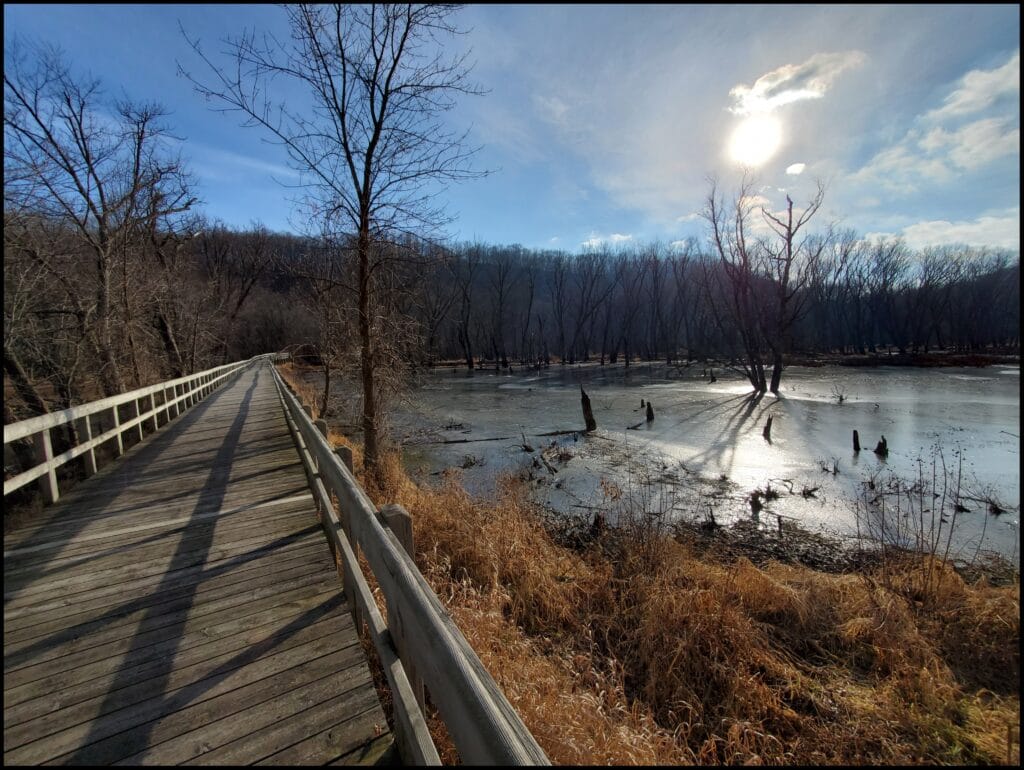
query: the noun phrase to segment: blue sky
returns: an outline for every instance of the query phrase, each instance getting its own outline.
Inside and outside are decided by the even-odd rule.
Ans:
[[[462,100],[448,120],[470,128],[473,142],[482,146],[477,165],[494,173],[447,190],[452,238],[575,251],[593,245],[677,240],[706,234],[699,214],[713,174],[726,193],[736,188],[743,163],[757,163],[755,192],[768,209],[780,208],[788,192],[799,207],[821,179],[827,186],[826,201],[814,224],[836,223],[864,234],[900,234],[914,247],[949,241],[1020,249],[1020,12],[1018,6],[602,6],[483,5],[465,7],[456,18],[471,32],[459,44],[473,47],[474,78],[489,94]],[[211,53],[218,41],[247,27],[287,34],[283,10],[275,6],[4,6],[5,44],[15,35],[57,43],[77,71],[100,77],[108,94],[163,102],[196,177],[206,213],[238,227],[258,220],[274,230],[300,230],[285,183],[295,179],[280,148],[267,144],[259,130],[241,128],[237,117],[214,113],[176,72],[178,62],[198,74],[201,66],[178,30],[179,23]]]

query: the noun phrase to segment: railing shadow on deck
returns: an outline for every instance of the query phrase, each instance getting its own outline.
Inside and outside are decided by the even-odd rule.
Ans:
[[[28,572],[24,577],[6,576],[8,564],[17,564],[19,553],[31,553],[43,550],[41,546],[56,545],[57,551],[49,555],[49,561],[59,557],[61,546],[72,542],[82,529],[95,519],[95,514],[114,516],[121,512],[116,506],[119,496],[110,497],[99,510],[92,509],[90,517],[69,515],[86,496],[116,475],[125,474],[135,466],[146,467],[156,462],[168,450],[173,447],[176,439],[205,420],[209,411],[215,407],[227,387],[217,389],[178,418],[130,449],[117,461],[103,468],[77,487],[61,501],[43,509],[32,522],[33,531],[9,551],[5,551],[5,573],[4,600],[5,606],[31,584],[47,573],[42,558],[37,563],[38,570]],[[128,477],[118,491],[129,491],[133,487]],[[223,384],[229,387],[245,370],[241,370]]]
[[[146,633],[162,626],[163,612],[148,607],[137,625],[131,646],[110,685],[105,699],[99,710],[100,716],[91,722],[89,733],[77,749],[67,760],[67,764],[106,764],[148,748],[150,734],[156,723],[152,720],[123,733],[109,714],[116,714],[117,691],[134,683],[129,660],[145,645]],[[215,509],[226,497],[233,461],[249,412],[253,394],[259,383],[261,373],[257,370],[221,443],[201,491],[193,516],[213,503]],[[207,527],[199,539],[181,540],[161,581],[150,594],[157,598],[168,589],[173,574],[178,570],[197,563],[205,564],[216,527]],[[172,638],[161,669],[148,675],[146,681],[149,698],[164,697],[180,638],[185,626],[183,622]],[[193,605],[196,592],[206,575],[191,584],[191,590],[181,602],[186,615]],[[171,713],[178,698],[171,697],[161,704],[161,713]],[[235,657],[251,660],[247,652]],[[178,704],[179,708],[189,701],[182,700]],[[221,390],[223,396],[231,391]]]
[[[202,583],[286,546],[317,531],[316,524],[236,556],[211,568],[205,565],[205,554],[211,545],[214,526],[208,526],[205,534],[178,548],[158,585],[147,595],[113,607],[96,618],[44,638],[10,656],[5,656],[5,668],[23,663],[45,651],[139,611],[146,612],[132,633],[130,647],[119,660],[117,670],[105,685],[106,695],[89,695],[88,702],[103,697],[85,737],[51,760],[73,764],[91,764],[143,760],[149,748],[150,735],[161,717],[192,705],[238,669],[260,659],[341,605],[344,596],[338,591],[216,666],[198,681],[167,691],[175,654],[186,627],[185,620],[167,625],[165,614],[169,611],[166,603],[158,604],[161,595],[176,594],[173,613],[186,616]],[[261,373],[257,371],[238,410],[225,434],[203,487],[202,502],[195,506],[196,516],[207,510],[210,499],[223,501],[252,398]],[[183,570],[193,568],[198,564],[201,572],[184,590],[174,582]],[[161,632],[174,634],[159,642],[159,654],[154,656],[153,637]],[[126,711],[138,722],[125,729]],[[142,717],[132,711],[133,704],[144,704]],[[138,680],[139,667],[145,670],[145,679]]]

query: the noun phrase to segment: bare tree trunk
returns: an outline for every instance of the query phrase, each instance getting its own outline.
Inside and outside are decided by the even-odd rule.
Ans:
[[[106,396],[111,396],[125,392],[125,387],[112,345],[110,321],[111,310],[110,299],[110,287],[109,266],[105,258],[100,258],[98,267],[100,275],[99,288],[97,298],[97,315],[99,351],[101,360],[101,379]]]
[[[135,388],[139,388],[143,385],[133,329],[134,325],[128,281],[129,270],[125,269],[122,273],[122,301],[125,311],[125,331],[128,343]]]
[[[4,350],[4,371],[11,379],[17,393],[31,410],[37,415],[49,413],[49,411],[43,399],[29,379],[16,355],[5,345]]]
[[[783,370],[783,363],[781,351],[775,351],[773,357],[773,367],[769,391],[777,395],[779,391],[780,383]]]
[[[364,467],[367,473],[376,477],[379,467],[378,427],[376,417],[376,394],[370,316],[370,239],[367,224],[360,228],[358,244],[358,261],[359,296],[358,296],[361,375],[363,394],[363,407],[362,422],[364,437]]]
[[[329,401],[331,381],[331,369],[329,356],[324,356],[323,361],[324,379],[323,396],[319,413],[322,418],[326,418]]]
[[[173,327],[163,310],[157,310],[157,325],[163,342],[168,363],[175,377],[182,377],[186,375],[184,362],[182,358]]]

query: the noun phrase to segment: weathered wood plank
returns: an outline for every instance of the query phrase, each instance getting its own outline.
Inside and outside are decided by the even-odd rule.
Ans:
[[[285,622],[296,615],[308,612],[337,594],[331,588],[318,593],[303,591],[280,595],[269,600],[253,603],[249,607],[250,614],[243,617],[208,616],[203,623],[182,626],[178,637],[155,633],[147,637],[120,640],[101,647],[94,647],[40,663],[35,663],[5,675],[5,691],[9,686],[12,692],[29,683],[46,678],[55,682],[55,689],[59,689],[61,682],[73,681],[79,670],[85,678],[94,675],[93,667],[114,669],[125,668],[153,659],[163,659],[211,641],[275,622]]]
[[[174,669],[167,674],[165,662],[158,660],[118,671],[114,675],[67,688],[9,710],[5,709],[5,748],[13,748],[35,738],[88,722],[131,706],[139,707],[124,713],[143,713],[149,700],[162,701],[170,694],[184,687],[239,671],[251,663],[269,659],[263,653],[271,649],[276,655],[302,646],[304,655],[322,649],[327,652],[333,648],[332,637],[345,629],[336,615],[312,624],[294,628],[284,635],[276,628],[254,644],[241,650],[230,650],[190,665],[183,665],[176,659]],[[128,679],[130,674],[130,684],[115,690],[109,689],[121,679]],[[74,700],[87,692],[97,693],[91,697]],[[35,711],[40,712],[30,719],[22,718]],[[6,726],[9,711],[12,727]],[[258,672],[258,668],[250,668],[248,673]],[[322,647],[309,646],[319,641]]]
[[[375,737],[386,732],[386,725],[378,723],[379,716],[373,700],[365,690],[352,692],[323,703],[280,725],[271,734],[280,748],[256,763],[275,765],[307,765],[325,756],[336,758],[357,750],[372,742],[364,740],[367,735]],[[308,738],[295,741],[297,735],[308,734],[310,728],[318,728],[322,731]],[[201,758],[201,764],[211,764],[205,758]],[[269,745],[264,740],[260,750]],[[353,730],[357,722],[362,725]]]
[[[258,708],[245,709],[152,747],[141,753],[125,758],[121,764],[163,765],[172,761],[195,763],[198,756],[206,757],[200,764],[236,764],[274,751],[278,742],[282,748],[306,737],[315,723],[309,721],[313,708],[329,701],[339,710],[334,716],[335,720],[345,719],[343,715],[369,709],[374,716],[382,716],[375,692],[367,685],[370,681],[368,671],[362,670],[356,676],[346,676],[343,670],[326,675],[321,679],[259,704]],[[351,736],[353,740],[364,741],[367,737],[365,733]],[[225,755],[211,760],[209,754],[216,754],[225,749]],[[304,708],[296,713],[296,704]],[[232,751],[226,750],[233,743]]]
[[[122,600],[127,597],[150,592],[157,584],[172,588],[179,584],[200,584],[224,576],[236,575],[252,570],[273,569],[277,560],[285,561],[301,557],[311,551],[318,558],[318,539],[305,537],[293,540],[269,553],[260,553],[245,559],[236,559],[221,563],[208,572],[203,569],[204,565],[125,581],[119,584],[94,587],[85,592],[90,599]],[[73,586],[59,592],[53,600],[48,602],[36,597],[14,597],[8,600],[4,612],[5,619],[76,605],[83,600],[82,596],[72,593]]]
[[[5,693],[4,714],[5,728],[53,710],[49,705],[54,699],[64,707],[107,692],[113,674],[130,670],[142,682],[145,675],[163,665],[158,648],[150,655],[139,655],[134,663],[128,659],[104,658],[63,673],[54,674],[11,689]],[[179,647],[175,658],[176,671],[224,654],[244,649],[270,638],[282,624],[291,625],[298,617],[311,628],[332,614],[331,627],[344,630],[346,619],[333,611],[344,607],[344,598],[336,593],[318,601],[288,605],[288,612],[280,606],[252,617],[251,623],[262,623],[250,628],[236,620],[227,624],[234,632],[217,635],[210,639],[204,634],[198,637],[198,643]],[[297,634],[288,641],[300,638]]]
[[[315,563],[304,562],[286,569],[278,567],[271,573],[264,572],[226,585],[215,586],[199,583],[181,585],[172,590],[166,590],[111,604],[104,604],[91,610],[76,604],[76,612],[56,612],[40,617],[30,617],[29,621],[16,625],[10,622],[5,638],[9,645],[59,633],[64,629],[72,627],[80,634],[87,634],[94,628],[111,628],[136,622],[135,614],[145,612],[148,619],[172,613],[182,607],[187,609],[200,602],[212,608],[220,601],[228,601],[240,595],[256,598],[279,593],[291,587],[304,585],[323,573],[325,566],[320,558]],[[233,606],[236,602],[232,601],[227,606]]]
[[[344,729],[343,745],[356,751],[379,744],[388,729],[315,512],[315,506],[268,367],[252,367],[177,418],[175,402],[184,404],[185,388],[142,413],[160,419],[161,431],[126,449],[123,459],[102,468],[38,517],[5,536],[4,679],[4,763],[182,763],[223,749],[236,763],[249,764],[300,743],[313,763],[322,764],[340,756],[337,747],[316,737],[329,730]],[[307,720],[329,703],[330,719]],[[121,418],[137,420],[139,411],[129,405]],[[122,422],[134,432],[141,423]]]

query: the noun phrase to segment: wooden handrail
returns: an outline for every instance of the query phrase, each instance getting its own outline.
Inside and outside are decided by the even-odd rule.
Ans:
[[[273,373],[285,412],[323,514],[322,522],[332,548],[340,556],[347,594],[354,599],[353,610],[358,620],[366,621],[392,687],[396,724],[403,732],[424,722],[410,680],[421,678],[443,720],[464,764],[549,764],[548,759],[473,650],[393,532],[384,523],[378,511],[274,368]],[[356,562],[356,548],[361,550],[385,597],[388,621],[386,627]],[[417,731],[412,736],[399,734],[400,746],[414,745],[414,754],[405,761],[436,764],[436,749],[423,747],[424,737]],[[405,660],[400,662],[394,636],[403,635]],[[339,501],[336,512],[331,495]]]
[[[88,452],[86,467],[88,474],[97,472],[95,448],[110,440],[117,440],[117,456],[123,454],[123,433],[134,429],[142,440],[144,423],[150,420],[153,431],[166,423],[201,400],[236,372],[261,359],[281,360],[281,354],[265,354],[243,361],[229,364],[62,410],[38,416],[4,426],[3,439],[5,446],[15,441],[31,438],[36,450],[36,465],[4,481],[4,497],[38,478],[45,477],[41,485],[47,502],[58,501],[60,494],[56,471],[59,467]],[[78,422],[86,439],[58,455],[53,454],[50,430]],[[94,436],[90,417],[110,412],[112,428]],[[118,408],[132,403],[134,414],[130,419],[122,421]],[[139,403],[148,398],[148,410],[143,411]],[[156,394],[161,394],[161,402],[156,401]]]

